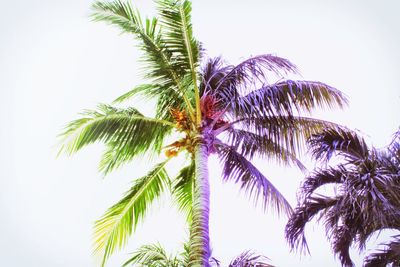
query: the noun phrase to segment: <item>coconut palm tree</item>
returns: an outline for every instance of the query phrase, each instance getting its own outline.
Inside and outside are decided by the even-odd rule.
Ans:
[[[400,151],[399,132],[389,147],[381,150],[368,147],[364,139],[354,132],[344,129],[335,130],[331,129],[313,136],[309,141],[310,148],[313,156],[326,163],[334,156],[340,162],[335,165],[316,170],[310,176],[305,179],[300,192],[301,197],[300,202],[291,217],[286,227],[286,237],[291,247],[301,249],[308,249],[304,234],[305,225],[319,214],[325,225],[327,237],[331,242],[334,253],[339,256],[342,265],[348,267],[353,265],[349,252],[351,244],[357,244],[360,250],[365,249],[366,242],[375,232],[387,229],[395,229],[400,230]],[[372,255],[366,259],[365,266],[385,266],[388,262],[397,263],[400,256],[397,236],[392,243],[388,245],[388,249]],[[318,190],[325,185],[335,185],[336,194],[328,196],[321,195]],[[375,265],[379,262],[385,264]]]
[[[136,180],[124,197],[107,211],[95,224],[95,251],[103,255],[102,266],[115,250],[124,246],[138,223],[144,216],[152,202],[169,188],[180,208],[186,212],[190,229],[190,257],[189,266],[208,266],[210,255],[209,230],[209,183],[207,159],[212,152],[218,154],[223,165],[223,179],[234,181],[253,198],[261,198],[262,207],[272,207],[287,214],[291,212],[290,205],[274,186],[250,161],[255,155],[277,160],[281,163],[303,167],[296,155],[305,139],[322,128],[335,125],[325,121],[309,118],[308,114],[316,108],[342,107],[347,102],[342,93],[334,88],[319,82],[284,80],[286,73],[297,73],[296,67],[286,59],[272,55],[261,55],[250,58],[235,66],[224,64],[220,58],[204,60],[200,43],[193,37],[190,13],[192,4],[186,0],[156,0],[160,17],[142,20],[140,13],[130,4],[119,1],[109,2],[96,2],[93,6],[93,19],[117,26],[124,32],[132,34],[136,38],[139,49],[143,52],[142,62],[144,67],[147,84],[142,84],[116,99],[112,105],[101,104],[97,109],[85,111],[80,118],[68,124],[63,134],[64,139],[61,151],[70,155],[95,142],[103,142],[106,148],[100,164],[100,170],[106,174],[140,155],[149,154],[161,155],[163,151],[167,157],[153,167],[147,175]],[[139,94],[156,100],[155,117],[147,117],[134,107],[122,108],[115,105]],[[169,177],[165,167],[170,159],[180,153],[187,154],[187,164],[176,177]],[[176,141],[166,143],[170,136],[177,137]],[[278,81],[268,83],[268,79]]]
[[[178,256],[173,256],[168,254],[163,247],[159,244],[143,245],[135,251],[132,255],[130,259],[126,261],[123,265],[123,267],[133,266],[142,267],[185,267],[189,265],[190,258],[189,255],[189,245],[185,244],[184,247],[184,251]],[[274,267],[268,263],[267,264],[268,258],[264,256],[255,254],[255,253],[248,251],[242,253],[237,257],[230,262],[229,267]],[[221,266],[219,261],[212,257],[209,260],[210,267],[211,266],[217,267]]]

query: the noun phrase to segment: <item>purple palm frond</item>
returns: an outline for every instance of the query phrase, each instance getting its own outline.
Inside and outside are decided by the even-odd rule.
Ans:
[[[364,262],[364,267],[378,267],[382,266],[383,267],[388,265],[391,264],[391,266],[400,266],[400,235],[396,235],[398,236],[393,236],[394,240],[386,244],[385,243],[386,248],[382,249],[378,252],[369,255]]]
[[[308,143],[311,152],[314,158],[320,160],[324,161],[328,161],[332,157],[333,153],[338,153],[342,154],[350,159],[356,160],[368,157],[369,153],[369,150],[363,138],[359,137],[356,133],[347,129],[342,129],[338,128],[336,129],[327,129],[309,139]]]
[[[314,196],[309,198],[301,205],[297,207],[288,222],[285,229],[285,236],[288,241],[291,248],[294,249],[298,249],[302,252],[309,252],[307,243],[305,237],[304,232],[306,224],[312,220],[318,213],[326,209],[335,205],[339,200],[335,198],[323,197],[316,197]]]
[[[334,168],[330,167],[326,169],[321,169],[314,171],[314,173],[310,176],[305,179],[302,185],[301,190],[301,194],[305,197],[309,196],[317,189],[324,185],[330,184],[333,183],[339,183],[343,182],[344,177],[345,173],[345,170],[343,166],[340,165],[336,168]]]
[[[238,116],[247,116],[254,113],[262,115],[293,115],[295,110],[300,113],[303,111],[309,112],[318,107],[324,108],[325,107],[332,108],[337,106],[341,108],[347,104],[347,100],[343,94],[337,89],[323,83],[312,81],[297,81],[287,80],[270,85],[264,85],[261,89],[255,90],[235,100],[232,107],[232,111]]]
[[[322,120],[306,117],[280,116],[263,116],[259,117],[254,117],[239,119],[234,124],[239,124],[240,127],[244,129],[255,133],[262,136],[266,136],[276,144],[283,147],[291,153],[296,154],[300,149],[307,139],[313,135],[318,133],[324,129],[329,128],[338,128],[342,127],[334,123],[333,123]]]
[[[333,227],[334,231],[332,234],[333,242],[333,249],[334,253],[338,255],[342,266],[347,267],[354,267],[354,264],[351,259],[349,251],[350,248],[352,243],[356,236],[356,232],[350,227],[349,227],[345,224],[341,225],[341,226],[334,228]]]
[[[241,189],[245,191],[249,196],[253,198],[256,203],[261,195],[263,201],[262,205],[265,210],[269,205],[276,210],[278,214],[282,211],[287,215],[292,214],[292,209],[288,201],[284,197],[262,173],[250,162],[242,155],[236,151],[234,147],[223,144],[218,144],[217,148],[217,152],[223,164],[223,177],[224,181],[231,180],[241,185]]]
[[[267,136],[262,136],[255,133],[244,130],[232,128],[229,128],[227,132],[228,132],[229,136],[228,142],[234,147],[245,157],[251,160],[255,155],[275,160],[279,163],[283,163],[287,165],[294,164],[300,169],[305,172],[306,168],[295,155],[283,147],[277,144]]]
[[[212,94],[214,95],[219,92],[215,90],[221,81],[229,72],[229,70],[233,67],[229,66],[224,66],[221,58],[219,57],[215,57],[217,58],[212,58],[208,60],[208,61],[203,68],[202,72],[201,72],[200,95],[208,94]]]
[[[221,80],[216,89],[217,90],[221,88],[221,86],[225,86],[234,84],[237,85],[240,83],[252,83],[256,80],[263,82],[266,80],[266,73],[271,72],[281,77],[285,74],[290,72],[293,73],[298,73],[297,67],[288,60],[280,57],[275,56],[270,54],[260,55],[252,57],[244,61],[231,69],[227,75]]]
[[[246,251],[237,256],[234,260],[233,259],[229,265],[229,267],[275,267],[266,262],[269,260],[266,256],[258,255],[250,251]]]

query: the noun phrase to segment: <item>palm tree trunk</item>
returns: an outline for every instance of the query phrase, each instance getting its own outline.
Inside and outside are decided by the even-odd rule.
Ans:
[[[192,215],[192,222],[190,228],[190,239],[189,262],[189,267],[209,267],[210,250],[209,237],[209,214],[210,194],[208,170],[208,150],[207,145],[201,142],[196,147],[195,154],[196,174],[194,183]]]

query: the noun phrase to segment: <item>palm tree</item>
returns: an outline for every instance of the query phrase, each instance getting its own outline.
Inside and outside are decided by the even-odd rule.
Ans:
[[[344,129],[334,130],[330,129],[314,136],[308,141],[313,157],[327,163],[334,155],[340,161],[334,166],[328,166],[322,169],[317,169],[310,176],[306,178],[301,188],[301,200],[291,217],[286,227],[286,237],[292,248],[308,249],[304,234],[305,225],[319,214],[325,225],[327,237],[331,242],[334,253],[339,256],[342,265],[347,267],[354,266],[348,251],[353,243],[358,245],[360,250],[365,249],[366,242],[375,232],[387,229],[395,229],[400,230],[400,150],[399,133],[388,148],[380,150],[368,147],[364,139],[354,132]],[[367,258],[365,262],[366,266],[384,266],[388,263],[397,263],[400,256],[398,235],[392,243],[388,244],[388,248]],[[318,190],[324,186],[334,184],[337,193],[332,196],[321,195]],[[375,265],[379,262],[385,264]]]
[[[151,244],[142,246],[135,251],[132,255],[123,265],[123,267],[133,266],[142,267],[185,267],[189,265],[190,257],[189,247],[186,243],[184,246],[184,250],[179,256],[181,257],[176,256],[168,255],[164,248],[159,244]],[[253,253],[248,251],[242,253],[234,259],[233,259],[229,265],[229,267],[274,267],[268,263],[267,264],[268,258],[267,257]],[[210,267],[211,266],[217,267],[221,266],[219,261],[212,257],[209,260]]]
[[[102,104],[95,110],[86,110],[80,118],[67,125],[61,151],[71,155],[93,142],[103,142],[106,148],[100,164],[100,170],[106,174],[140,155],[149,154],[159,155],[164,151],[167,157],[159,163],[145,176],[136,180],[123,199],[110,208],[95,224],[95,251],[103,255],[102,266],[115,250],[124,246],[139,221],[143,218],[151,203],[169,188],[180,208],[186,212],[190,229],[190,257],[189,266],[208,266],[210,255],[209,232],[209,189],[207,159],[211,153],[217,153],[223,165],[223,179],[234,181],[253,198],[261,197],[263,208],[270,206],[289,215],[292,210],[290,205],[274,186],[250,161],[255,155],[274,159],[281,163],[303,167],[296,155],[305,139],[322,128],[336,125],[306,116],[316,108],[342,107],[347,101],[340,91],[320,82],[294,81],[283,79],[287,73],[297,73],[296,67],[286,59],[271,55],[261,55],[250,58],[235,66],[225,65],[219,57],[205,61],[200,43],[193,37],[190,13],[192,4],[186,0],[156,0],[160,17],[143,20],[137,10],[130,4],[119,1],[109,2],[96,2],[93,6],[93,18],[119,27],[122,31],[134,35],[143,54],[142,61],[148,83],[140,85],[115,100],[115,105],[139,94],[156,100],[156,112],[153,118],[145,116],[134,107],[124,108]],[[165,167],[170,159],[180,153],[186,153],[189,162],[174,179],[169,176]],[[165,143],[169,136],[181,136],[174,143]],[[270,78],[276,77],[279,82],[267,83],[267,74],[271,74]]]

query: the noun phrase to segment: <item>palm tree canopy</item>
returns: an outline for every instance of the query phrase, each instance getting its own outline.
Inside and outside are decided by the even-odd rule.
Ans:
[[[322,169],[317,169],[308,177],[304,181],[300,191],[300,202],[290,219],[286,227],[286,237],[292,248],[307,249],[307,245],[304,234],[306,224],[319,214],[325,225],[327,238],[331,241],[333,250],[340,260],[343,266],[353,266],[349,252],[350,247],[353,243],[358,245],[360,250],[364,249],[367,240],[374,232],[386,229],[395,229],[400,230],[400,165],[398,132],[392,142],[387,148],[380,150],[368,147],[364,139],[354,132],[344,129],[330,129],[316,135],[309,139],[310,151],[314,157],[324,162],[328,162],[333,156],[341,161],[333,166],[328,166]],[[373,262],[386,256],[395,255],[393,251],[398,246],[394,243],[388,245],[388,249],[367,259],[366,262]],[[324,196],[318,193],[318,189],[327,185],[335,185],[337,193],[333,196]]]
[[[144,19],[131,3],[117,0],[112,2],[94,2],[92,16],[95,21],[104,21],[135,37],[138,47],[143,53],[141,59],[146,83],[137,86],[114,101],[112,105],[101,104],[97,109],[84,111],[80,118],[68,124],[63,134],[63,142],[60,151],[71,155],[91,143],[102,142],[106,148],[100,163],[100,170],[106,174],[142,155],[166,153],[166,159],[155,165],[146,176],[136,180],[123,199],[109,209],[95,225],[95,250],[102,255],[104,265],[108,257],[118,248],[123,246],[137,224],[143,217],[153,201],[167,190],[171,192],[180,209],[187,213],[188,222],[192,221],[194,194],[197,179],[195,159],[194,155],[199,144],[204,145],[206,154],[217,153],[223,166],[223,179],[235,182],[253,198],[260,198],[263,208],[272,207],[287,214],[292,212],[290,205],[268,179],[250,161],[255,156],[272,159],[280,163],[304,168],[297,156],[305,139],[326,127],[338,127],[334,123],[308,117],[315,108],[343,107],[347,102],[345,96],[335,88],[319,82],[285,80],[284,75],[297,72],[296,66],[286,59],[271,54],[254,56],[235,66],[225,64],[221,58],[203,59],[203,50],[199,42],[194,38],[191,21],[191,3],[187,0],[156,0],[158,17]],[[157,100],[155,117],[147,117],[133,107],[123,108],[114,106],[138,95]],[[169,158],[182,152],[188,155],[189,162],[176,177],[169,177],[165,167]],[[172,143],[165,143],[172,136],[182,136]],[[268,77],[276,77],[277,82],[270,83]]]

